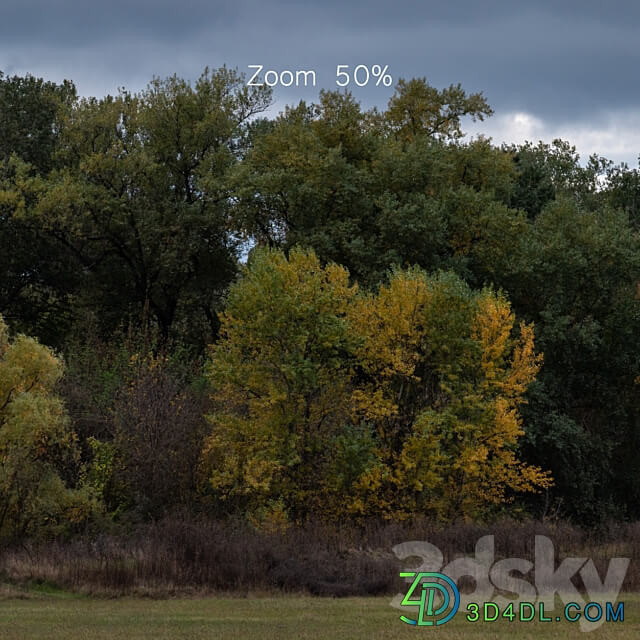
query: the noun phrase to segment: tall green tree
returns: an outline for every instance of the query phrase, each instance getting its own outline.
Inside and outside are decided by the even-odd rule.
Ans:
[[[36,225],[16,215],[15,198],[6,195],[6,190],[14,184],[34,175],[45,175],[56,165],[55,153],[60,143],[61,131],[66,113],[75,105],[76,93],[74,85],[68,81],[58,84],[28,75],[9,77],[0,72],[0,272],[0,311],[15,329],[38,335],[50,343],[56,343],[58,334],[65,325],[65,310],[76,279],[64,251]]]
[[[606,179],[606,187],[603,191],[603,198],[608,205],[615,209],[620,209],[626,212],[629,216],[629,220],[636,230],[640,230],[640,168],[631,169],[625,162],[620,165],[613,166],[608,169]]]
[[[206,70],[193,86],[180,78],[155,79],[146,90],[134,95],[124,92],[116,97],[82,100],[68,113],[57,155],[60,166],[38,185],[14,181],[11,196],[18,204],[21,219],[40,226],[72,257],[85,282],[74,294],[77,310],[93,309],[106,331],[129,318],[138,323],[152,317],[166,339],[172,330],[201,343],[204,335],[213,336],[217,329],[216,308],[218,300],[235,271],[237,244],[228,221],[226,174],[241,155],[246,128],[251,118],[270,105],[269,90],[247,88],[237,72],[223,68],[213,71]]]
[[[585,162],[581,162],[575,146],[562,139],[554,139],[551,144],[540,141],[537,145],[527,142],[521,145],[503,145],[502,149],[513,158],[517,177],[505,202],[510,206],[526,211],[529,217],[535,217],[542,211],[546,204],[560,197],[572,199],[584,208],[593,209],[600,205],[602,199],[600,195],[605,178],[613,170],[613,163],[603,157],[593,154]]]
[[[640,309],[637,287],[640,280],[640,237],[632,228],[625,213],[603,208],[587,212],[572,199],[562,198],[547,206],[536,218],[524,250],[520,252],[515,276],[509,283],[509,294],[520,315],[535,322],[539,346],[545,352],[545,363],[524,412],[527,423],[527,457],[536,462],[547,460],[556,480],[556,488],[551,492],[552,504],[561,504],[562,513],[588,521],[621,514],[636,517],[638,489],[636,464],[632,458],[638,435],[638,389],[636,381],[640,371]]]
[[[475,198],[474,209],[481,209],[489,202],[497,201],[493,208],[502,207],[516,175],[510,159],[483,139],[467,144],[456,142],[454,135],[434,134],[426,125],[409,140],[398,139],[384,122],[396,102],[391,102],[387,112],[363,111],[350,93],[322,92],[318,105],[301,104],[284,112],[265,135],[258,138],[234,173],[234,220],[256,242],[287,249],[298,244],[313,247],[320,259],[345,264],[353,278],[366,286],[381,282],[390,266],[417,264],[428,269],[449,268],[464,269],[467,258],[458,245],[461,200],[456,193],[462,189],[468,194],[466,200]],[[427,96],[438,91],[419,81]],[[518,219],[518,212],[506,212],[504,217]],[[486,225],[473,222],[481,235]],[[458,127],[452,115],[447,126]],[[399,96],[405,95],[403,85],[398,88]]]
[[[16,154],[26,162],[34,166],[39,173],[46,173],[52,168],[54,161],[53,155],[57,145],[64,112],[70,108],[76,100],[77,96],[74,84],[67,80],[59,84],[29,75],[23,76],[6,76],[0,70],[0,162],[6,164],[12,154]]]

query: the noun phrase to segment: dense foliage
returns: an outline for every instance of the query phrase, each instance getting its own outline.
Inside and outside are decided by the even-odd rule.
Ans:
[[[205,71],[194,84],[176,77],[154,80],[142,92],[79,100],[72,82],[58,84],[31,77],[0,77],[0,311],[13,333],[30,335],[65,355],[66,375],[50,351],[27,338],[3,339],[4,357],[19,361],[26,379],[8,379],[1,423],[3,537],[65,529],[51,524],[88,522],[101,509],[113,520],[149,519],[175,508],[249,517],[253,522],[278,526],[310,516],[405,519],[422,512],[441,519],[486,518],[500,511],[571,517],[583,523],[640,516],[640,477],[636,452],[640,443],[640,172],[594,155],[584,164],[566,141],[498,147],[482,137],[468,142],[461,133],[465,118],[483,119],[493,113],[482,94],[469,95],[457,84],[439,91],[420,78],[399,82],[386,110],[364,110],[350,93],[322,91],[317,104],[298,103],[274,117],[259,116],[271,105],[270,91],[245,86],[243,75],[225,68]],[[6,415],[18,400],[34,405],[19,438]],[[53,450],[41,457],[29,442],[44,414]],[[45,369],[31,389],[28,375],[37,360]],[[18,493],[11,478],[25,474]],[[47,523],[37,518],[51,505]]]
[[[87,522],[99,510],[90,485],[77,482],[83,478],[76,435],[71,429],[62,401],[54,392],[54,387],[62,373],[61,363],[51,351],[30,338],[21,335],[10,341],[5,323],[0,317],[0,541],[27,535],[38,535],[44,533],[61,533]]]
[[[212,486],[224,500],[236,500],[243,509],[273,517],[299,519],[310,514],[332,517],[352,514],[400,519],[419,512],[449,519],[486,514],[487,507],[504,501],[506,489],[533,490],[551,484],[545,472],[518,462],[514,450],[522,430],[517,410],[523,394],[538,370],[540,357],[534,354],[532,328],[522,324],[519,337],[512,340],[514,318],[505,299],[487,290],[474,292],[453,274],[431,277],[417,269],[395,272],[376,294],[358,294],[356,286],[349,286],[347,270],[333,263],[323,268],[314,254],[293,250],[288,261],[281,252],[257,252],[243,279],[231,288],[222,320],[221,339],[213,349],[211,371],[216,403],[211,418],[213,429],[204,449],[205,466]]]

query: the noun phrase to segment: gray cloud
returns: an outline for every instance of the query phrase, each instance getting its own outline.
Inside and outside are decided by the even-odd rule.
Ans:
[[[275,92],[279,103],[315,98],[320,87],[333,88],[336,64],[388,64],[395,78],[425,76],[437,87],[459,82],[469,91],[482,90],[498,114],[527,113],[545,123],[549,131],[562,129],[563,123],[594,128],[598,122],[611,121],[612,114],[640,110],[640,84],[636,81],[640,60],[640,4],[625,2],[566,1],[520,4],[503,0],[445,2],[373,1],[305,3],[283,0],[268,3],[243,0],[177,2],[165,0],[98,3],[75,0],[3,0],[0,10],[0,69],[10,73],[31,73],[57,80],[72,78],[84,94],[114,93],[120,85],[137,91],[154,75],[178,74],[194,79],[206,65],[218,66],[224,63],[245,70],[248,64],[259,63],[274,69],[314,68],[318,73],[318,87],[279,89]],[[365,105],[386,104],[392,90],[371,86],[351,89]]]

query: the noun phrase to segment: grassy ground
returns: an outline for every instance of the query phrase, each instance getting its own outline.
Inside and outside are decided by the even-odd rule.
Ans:
[[[45,639],[49,640],[112,639],[140,640],[144,639],[163,640],[214,640],[248,639],[271,640],[306,639],[339,640],[415,638],[417,634],[427,637],[432,634],[440,639],[471,639],[534,638],[610,638],[634,640],[640,637],[640,594],[624,594],[621,599],[625,604],[625,622],[606,623],[585,637],[577,624],[565,623],[520,622],[468,623],[460,612],[453,620],[438,628],[412,629],[400,621],[396,610],[389,606],[389,598],[357,598],[335,599],[299,597],[221,598],[189,598],[154,600],[141,598],[97,599],[51,591],[29,592],[26,597],[18,597],[16,592],[0,589],[0,639],[7,640]]]

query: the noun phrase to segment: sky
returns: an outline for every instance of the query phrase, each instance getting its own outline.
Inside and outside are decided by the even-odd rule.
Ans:
[[[480,123],[466,123],[464,130],[471,135],[491,136],[495,143],[564,139],[575,145],[584,160],[593,152],[636,168],[640,149],[640,4],[629,0],[567,0],[518,2],[514,0],[387,1],[317,2],[226,0],[110,0],[0,0],[0,70],[9,75],[29,73],[52,80],[73,79],[81,95],[103,96],[124,87],[132,91],[142,90],[153,76],[177,75],[194,80],[206,66],[214,68],[224,65],[249,73],[248,65],[263,65],[265,70],[315,70],[317,86],[274,87],[274,114],[286,104],[316,100],[320,88],[335,89],[337,65],[387,66],[392,79],[422,77],[438,88],[460,83],[467,92],[482,91],[496,115]],[[348,87],[363,106],[385,106],[394,89],[371,81],[365,87]]]

